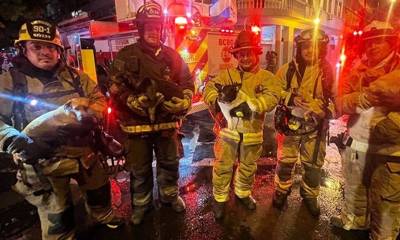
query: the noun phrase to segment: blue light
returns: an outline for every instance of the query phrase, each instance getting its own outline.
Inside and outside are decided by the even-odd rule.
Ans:
[[[31,107],[32,106],[36,106],[38,104],[38,100],[34,99],[33,98],[30,102]]]
[[[44,102],[46,101],[38,101],[37,99],[27,98],[22,97],[13,95],[12,94],[0,93],[0,98],[7,99],[14,102],[20,102],[24,104],[28,104],[32,106],[41,107],[51,110],[53,110],[59,107],[60,106],[55,104]]]

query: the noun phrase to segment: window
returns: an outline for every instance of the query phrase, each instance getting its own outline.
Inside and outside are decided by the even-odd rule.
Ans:
[[[331,14],[331,12],[332,0],[328,0],[327,12],[330,14]]]
[[[334,14],[335,16],[339,16],[338,11],[338,1],[336,0],[334,2]]]
[[[339,2],[338,7],[338,14],[337,14],[340,18],[342,11],[342,2]]]

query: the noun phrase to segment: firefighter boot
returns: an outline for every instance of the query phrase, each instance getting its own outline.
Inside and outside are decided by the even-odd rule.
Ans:
[[[244,198],[240,198],[237,196],[236,196],[240,203],[244,205],[248,210],[255,210],[256,208],[256,200],[251,196],[246,197]]]
[[[179,213],[183,212],[186,208],[185,202],[183,200],[180,196],[176,196],[172,201],[163,200],[162,197],[160,200],[163,205],[167,206],[172,207],[172,208],[175,212]]]
[[[272,203],[274,207],[280,210],[282,210],[284,206],[287,201],[288,193],[280,192],[282,191],[275,190],[273,198],[273,202]]]
[[[225,202],[218,202],[214,200],[213,203],[213,207],[214,217],[216,220],[220,219],[224,216],[225,206]]]
[[[124,219],[119,217],[114,216],[111,221],[110,221],[107,223],[106,224],[107,227],[111,229],[115,229],[121,226],[125,223]]]
[[[186,208],[185,202],[183,200],[180,196],[177,196],[175,200],[171,202],[171,206],[174,211],[178,213],[179,213],[183,212]]]
[[[131,221],[134,225],[138,225],[141,224],[143,220],[146,213],[151,210],[152,206],[151,204],[147,204],[149,205],[141,206],[135,206],[133,210],[132,216],[131,217]]]
[[[304,198],[303,200],[305,204],[306,207],[312,216],[317,217],[320,215],[320,208],[318,203],[317,198]]]
[[[330,219],[330,225],[335,227],[338,228],[342,228],[343,230],[344,226],[344,223],[341,217],[339,216],[332,216]]]

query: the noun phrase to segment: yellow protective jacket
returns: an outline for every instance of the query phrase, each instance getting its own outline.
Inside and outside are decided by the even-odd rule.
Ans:
[[[220,137],[232,140],[238,142],[240,141],[240,134],[243,134],[243,144],[260,144],[263,140],[263,126],[265,113],[274,109],[278,102],[283,88],[283,83],[270,72],[262,69],[259,69],[253,72],[245,72],[241,71],[236,68],[232,68],[227,70],[221,70],[218,75],[207,83],[203,95],[204,101],[212,110],[217,105],[218,92],[215,84],[227,85],[236,84],[241,84],[240,93],[235,101],[246,102],[253,110],[250,119],[234,118],[234,123],[223,127],[218,133]]]
[[[25,98],[16,96],[14,91],[13,80],[10,72],[3,73],[0,78],[0,151],[5,151],[7,146],[4,145],[7,139],[19,134],[19,130],[15,129],[12,125],[13,112],[13,107],[16,102],[15,100],[23,101],[26,123],[30,122],[34,119],[64,104],[72,99],[80,96],[73,84],[72,78],[66,67],[60,63],[56,71],[51,73],[35,68],[23,57],[21,65],[17,65],[14,69],[26,78],[26,85],[27,92]],[[72,71],[73,76],[76,77],[79,75],[79,82],[84,95],[89,100],[90,108],[96,112],[100,117],[106,106],[106,102],[105,98],[98,89],[96,83],[85,74],[77,71]],[[38,102],[34,107],[29,102],[34,99]]]
[[[350,73],[345,77],[340,85],[341,92],[337,100],[338,109],[341,114],[346,114],[350,115],[348,125],[349,133],[353,140],[351,147],[359,151],[384,155],[395,156],[400,157],[400,146],[389,142],[383,143],[374,143],[370,137],[375,128],[382,120],[389,119],[400,128],[400,115],[398,109],[394,109],[388,104],[384,106],[365,106],[363,99],[364,94],[370,90],[374,85],[379,84],[381,91],[385,92],[384,96],[394,102],[400,102],[400,85],[398,81],[400,74],[400,56],[393,53],[374,67],[368,67],[366,61],[362,60],[358,61]],[[389,136],[395,138],[399,136]],[[385,133],[391,133],[389,130]],[[394,131],[393,134],[399,134]]]
[[[330,67],[326,62],[326,73],[324,74],[320,64],[315,64],[311,66],[307,66],[304,72],[302,79],[299,80],[296,73],[294,72],[291,79],[287,79],[287,75],[289,68],[290,63],[286,63],[279,69],[276,75],[280,80],[284,82],[285,86],[285,90],[282,94],[282,97],[286,99],[286,103],[291,106],[294,95],[300,96],[307,102],[311,102],[316,99],[324,101],[331,104],[327,106],[327,110],[329,111],[331,116],[335,116],[335,111],[333,103],[336,93],[333,87],[333,75]],[[295,62],[296,70],[298,72],[298,66]],[[315,97],[314,94],[314,88],[315,90]],[[304,109],[307,110],[312,110],[310,109]]]

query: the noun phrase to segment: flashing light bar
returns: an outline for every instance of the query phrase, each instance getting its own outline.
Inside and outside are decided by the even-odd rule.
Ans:
[[[180,16],[178,17],[176,17],[175,20],[175,24],[180,25],[184,25],[188,24],[188,21],[186,17]]]
[[[220,32],[225,33],[234,33],[234,30],[232,29],[220,29]]]
[[[251,31],[257,34],[260,32],[261,32],[261,28],[260,27],[255,25],[256,26],[251,26]]]

